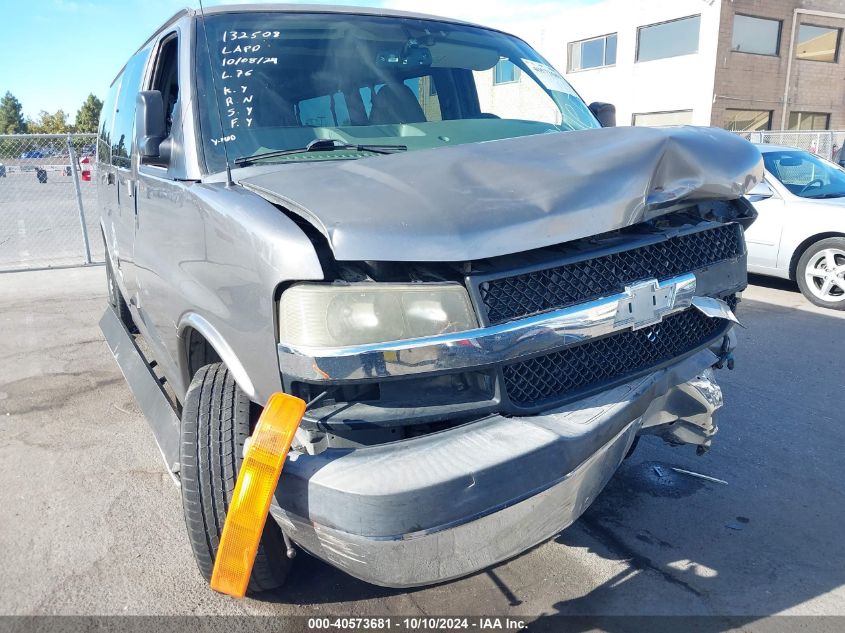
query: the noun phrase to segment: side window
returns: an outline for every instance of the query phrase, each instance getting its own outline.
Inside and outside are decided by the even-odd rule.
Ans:
[[[112,149],[112,165],[123,168],[129,168],[131,164],[130,160],[133,142],[134,130],[135,103],[140,87],[142,76],[149,53],[149,49],[140,52],[130,59],[125,68],[121,80],[111,137]]]
[[[107,95],[102,107],[98,132],[97,147],[97,160],[102,163],[109,163],[111,155],[111,135],[114,118],[115,101],[117,96],[122,78],[122,73],[114,81]]]
[[[160,45],[152,80],[151,89],[160,91],[163,99],[166,117],[166,130],[169,135],[179,94],[178,75],[178,38],[175,33],[166,37]]]

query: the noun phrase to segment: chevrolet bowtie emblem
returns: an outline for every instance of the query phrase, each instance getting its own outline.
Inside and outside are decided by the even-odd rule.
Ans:
[[[624,298],[619,301],[614,325],[619,328],[628,327],[637,330],[661,322],[664,316],[673,311],[680,296],[687,300],[694,295],[696,283],[693,274],[661,283],[654,279],[642,281],[625,287]]]

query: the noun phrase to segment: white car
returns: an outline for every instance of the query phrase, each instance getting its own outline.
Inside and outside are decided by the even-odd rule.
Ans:
[[[746,232],[749,272],[791,279],[797,282],[803,294],[816,305],[845,311],[845,169],[808,152],[790,147],[759,144],[765,167],[765,179],[749,192],[748,197],[758,211],[759,217]]]

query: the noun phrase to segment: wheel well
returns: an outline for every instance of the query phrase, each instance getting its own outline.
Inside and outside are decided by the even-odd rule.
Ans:
[[[823,233],[817,234],[806,239],[800,244],[798,245],[793,253],[789,268],[789,273],[791,281],[796,281],[796,274],[798,262],[801,257],[808,247],[809,247],[814,243],[828,238],[839,237],[845,237],[845,234],[837,232],[827,232]]]
[[[184,332],[185,355],[188,381],[190,381],[198,370],[202,367],[206,365],[221,361],[217,352],[200,332],[191,327],[187,327]]]

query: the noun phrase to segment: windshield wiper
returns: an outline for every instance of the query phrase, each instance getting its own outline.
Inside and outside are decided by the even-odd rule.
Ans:
[[[259,160],[309,152],[318,152],[340,150],[351,150],[381,154],[389,154],[399,151],[408,150],[406,145],[351,144],[334,139],[315,139],[302,148],[278,150],[260,153],[235,159],[235,165],[246,165]]]
[[[845,197],[845,192],[840,192],[838,193],[827,193],[818,195],[810,196],[806,196],[807,198],[814,199],[819,199],[838,198]]]

